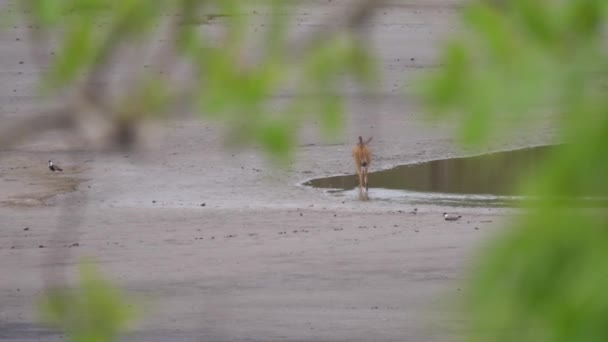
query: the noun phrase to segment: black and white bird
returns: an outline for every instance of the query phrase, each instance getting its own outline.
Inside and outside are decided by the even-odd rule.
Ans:
[[[462,217],[461,215],[457,215],[453,214],[443,213],[444,219],[447,221],[455,221],[461,218]]]
[[[54,172],[57,171],[63,171],[63,169],[58,166],[54,164],[53,163],[50,159],[48,162],[48,166],[50,170]]]

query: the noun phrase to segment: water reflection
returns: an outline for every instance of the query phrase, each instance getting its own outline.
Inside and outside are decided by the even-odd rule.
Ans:
[[[368,191],[366,190],[359,189],[358,192],[358,199],[361,201],[368,201],[370,200]]]
[[[523,175],[536,175],[540,170],[540,165],[554,147],[549,145],[519,150],[501,152],[471,157],[456,158],[432,161],[396,167],[392,169],[370,173],[369,177],[370,187],[375,188],[402,190],[417,192],[432,192],[436,193],[508,196],[516,195],[514,189],[517,179]],[[358,186],[356,175],[345,175],[312,180],[304,184],[314,187],[332,189],[350,190]]]

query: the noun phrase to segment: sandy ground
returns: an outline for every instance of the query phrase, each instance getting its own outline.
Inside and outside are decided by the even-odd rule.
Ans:
[[[61,341],[61,335],[38,324],[35,305],[46,281],[73,271],[81,257],[94,257],[103,273],[143,307],[138,321],[124,337],[129,341],[443,341],[461,337],[466,328],[461,318],[448,303],[459,298],[469,262],[488,234],[499,229],[510,213],[504,208],[449,208],[433,205],[417,206],[420,214],[410,215],[413,204],[374,200],[373,183],[369,201],[359,201],[355,196],[340,198],[298,185],[309,178],[353,172],[350,150],[358,135],[373,135],[374,170],[394,165],[478,152],[459,149],[453,134],[454,124],[429,123],[409,98],[398,93],[399,88],[409,88],[417,72],[434,66],[437,41],[453,30],[456,10],[451,1],[419,2],[426,5],[390,7],[380,12],[373,24],[374,49],[378,51],[385,77],[378,96],[371,100],[348,92],[347,129],[330,141],[320,139],[313,122],[304,128],[294,163],[286,170],[276,170],[256,148],[236,152],[224,148],[221,127],[189,118],[163,123],[164,132],[155,147],[139,152],[103,156],[70,145],[53,132],[0,154],[0,341]],[[0,122],[7,122],[34,109],[35,68],[17,39],[22,32],[17,29],[0,34]],[[553,133],[549,126],[529,127],[495,141],[483,151],[515,148],[551,142]],[[310,13],[323,13],[324,8],[296,13],[299,25],[310,25]],[[457,211],[465,215],[460,222],[445,222],[440,215],[445,211]],[[66,171],[56,175],[45,168],[48,158],[57,161]],[[341,6],[340,0],[325,6]]]

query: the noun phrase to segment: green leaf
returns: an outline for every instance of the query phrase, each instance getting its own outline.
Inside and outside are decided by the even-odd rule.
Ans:
[[[104,280],[91,265],[83,264],[80,269],[80,283],[78,288],[74,290],[59,289],[48,292],[41,302],[40,308],[44,321],[55,326],[60,329],[67,335],[68,341],[79,342],[98,341],[102,342],[115,340],[121,330],[125,328],[132,314],[121,294]]]
[[[353,74],[357,82],[367,87],[368,89],[374,86],[377,81],[379,80],[380,74],[375,61],[374,57],[373,57],[369,47],[360,42],[354,42],[350,52],[350,70]]]
[[[92,61],[97,51],[96,50],[94,40],[94,29],[91,23],[84,20],[78,20],[79,25],[66,32],[63,44],[52,64],[50,72],[46,82],[51,87],[63,86],[76,79],[80,72],[84,71]]]
[[[271,8],[270,20],[268,21],[265,39],[266,50],[269,58],[274,59],[280,54],[285,47],[285,42],[288,30],[287,24],[288,24],[291,17],[286,10],[287,3],[282,0],[270,0]]]
[[[62,0],[23,0],[26,8],[30,11],[33,18],[37,23],[43,26],[50,26],[55,25],[59,23],[66,9],[66,1]]]
[[[268,120],[260,124],[260,126],[257,132],[257,139],[261,144],[264,149],[279,160],[285,161],[289,157],[289,153],[292,149],[295,143],[293,132],[291,132],[292,124],[283,120],[273,119],[275,120]]]
[[[322,96],[319,103],[320,107],[319,114],[320,115],[322,132],[328,137],[335,136],[342,125],[343,121],[343,104],[341,98],[333,93],[328,92]]]

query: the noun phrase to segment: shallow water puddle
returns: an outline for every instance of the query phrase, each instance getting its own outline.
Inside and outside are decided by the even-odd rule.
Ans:
[[[544,159],[555,146],[540,146],[525,149],[493,153],[469,157],[454,158],[404,165],[390,169],[370,173],[369,178],[370,189],[369,194],[370,199],[385,200],[401,199],[416,202],[441,202],[452,205],[471,205],[476,203],[486,205],[499,205],[518,197],[514,190],[517,180],[522,174],[533,175],[539,172]],[[325,189],[338,196],[357,196],[358,179],[356,175],[344,175],[315,179],[308,181],[304,185]]]

